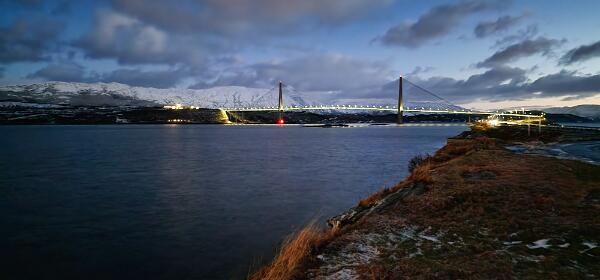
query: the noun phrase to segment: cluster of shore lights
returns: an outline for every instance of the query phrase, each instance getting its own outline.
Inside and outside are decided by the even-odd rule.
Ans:
[[[488,120],[487,123],[491,126],[498,126],[500,123],[501,122],[497,119],[490,119],[492,120]]]
[[[191,122],[190,120],[180,119],[169,119],[168,122],[171,123],[186,123]]]
[[[177,110],[184,109],[183,105],[181,104],[177,104],[173,105],[166,105],[162,107],[166,109],[170,109]]]
[[[530,112],[522,111],[521,112],[517,111],[513,112],[514,111],[509,111],[504,113],[500,113],[493,115],[489,116],[487,120],[481,120],[491,126],[497,126],[501,124],[517,125],[521,125],[525,124],[529,125],[536,122],[541,126],[541,122],[545,120],[544,114],[542,111],[541,115],[534,115]],[[512,116],[514,115],[518,118],[524,118],[522,119],[516,119]],[[504,115],[504,118],[500,119],[499,117]],[[507,117],[508,114],[508,119],[506,119]]]
[[[200,109],[200,107],[196,106],[185,106],[181,104],[176,104],[174,105],[166,105],[162,107],[165,109],[179,110],[186,109]]]

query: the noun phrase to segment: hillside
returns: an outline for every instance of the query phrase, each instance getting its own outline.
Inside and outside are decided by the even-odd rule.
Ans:
[[[567,142],[600,139],[597,131],[584,137],[576,131],[564,130],[543,131],[542,137],[527,137],[525,130],[514,127],[476,129],[451,140],[433,156],[411,160],[411,175],[397,185],[374,194],[346,212],[329,220],[331,228],[323,231],[312,225],[285,241],[280,252],[273,262],[256,272],[251,279],[597,279],[600,275],[599,257],[600,213],[599,166],[576,161],[529,154],[517,154],[506,148],[516,144],[511,141],[537,140],[526,145],[544,147],[543,142]]]
[[[277,106],[277,91],[273,89],[251,88],[236,86],[217,87],[206,89],[180,89],[176,88],[166,89],[135,87],[117,83],[82,83],[48,82],[39,84],[6,86],[0,87],[0,102],[11,104],[15,102],[22,102],[38,104],[80,106],[139,106],[146,107],[180,103],[189,106],[195,106],[205,108],[234,107],[248,107]],[[305,93],[301,96],[295,92],[286,92],[285,104],[298,106],[318,104],[317,97],[326,97],[327,93],[313,92]]]
[[[570,114],[582,117],[590,118],[600,120],[600,105],[589,104],[585,105],[579,105],[571,107],[555,107],[542,110],[547,113],[558,114]]]

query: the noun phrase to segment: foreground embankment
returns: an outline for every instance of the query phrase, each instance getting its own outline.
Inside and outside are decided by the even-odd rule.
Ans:
[[[431,156],[411,160],[411,174],[397,185],[374,194],[360,201],[356,207],[329,220],[330,228],[323,230],[312,224],[285,241],[279,254],[271,264],[254,273],[250,279],[519,279],[598,279],[600,275],[600,166],[576,160],[569,160],[537,155],[516,154],[505,147],[518,144],[538,145],[553,142],[568,142],[600,140],[599,133],[555,129],[542,131],[540,136],[534,130],[529,136],[526,128],[512,127],[489,128],[480,126],[449,140],[447,145]]]

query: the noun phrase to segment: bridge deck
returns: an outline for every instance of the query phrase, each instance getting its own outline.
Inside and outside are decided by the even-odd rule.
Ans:
[[[421,109],[407,108],[402,111],[408,113],[422,113],[445,114],[460,114],[483,115],[494,115],[535,118],[536,117],[544,117],[541,115],[494,111],[480,111],[458,110],[430,109]],[[396,113],[398,111],[397,107],[377,106],[293,106],[289,107],[284,107],[282,111],[302,111],[337,110],[352,110],[375,111],[379,111]],[[219,108],[222,110],[236,112],[275,112],[280,110],[276,107],[250,107],[248,108]]]

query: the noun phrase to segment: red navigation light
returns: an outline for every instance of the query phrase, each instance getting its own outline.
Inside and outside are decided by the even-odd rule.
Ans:
[[[277,120],[277,124],[281,125],[285,124],[285,122],[283,118],[280,118]]]

